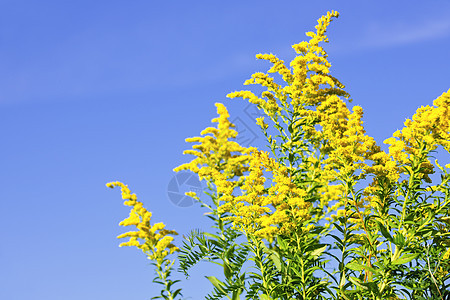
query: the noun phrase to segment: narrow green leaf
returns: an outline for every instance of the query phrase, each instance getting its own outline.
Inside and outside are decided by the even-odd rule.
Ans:
[[[264,252],[268,253],[269,249],[265,244],[264,241],[261,241],[260,244],[261,250],[262,248]]]
[[[378,272],[378,270],[372,267],[365,265],[364,265],[357,263],[351,262],[346,265],[347,268],[355,271],[359,271],[366,270],[371,272],[375,274],[379,273]]]
[[[344,233],[344,230],[341,228],[343,227],[341,227],[337,224],[333,224],[338,230],[339,231],[342,233]]]
[[[389,232],[383,224],[377,221],[378,226],[382,234],[388,241],[393,242],[393,239]]]
[[[221,240],[222,239],[218,236],[217,235],[206,232],[202,233],[206,236],[211,237],[209,238],[213,238],[217,240]]]
[[[229,266],[225,261],[223,265],[224,273],[225,277],[229,279],[231,278],[232,274],[232,272]]]
[[[224,292],[223,287],[222,288],[223,284],[223,283],[214,276],[205,276],[214,286],[215,287],[222,292]]]
[[[292,135],[293,131],[293,123],[290,123],[288,127],[289,134],[290,132]]]
[[[336,240],[337,241],[339,245],[343,246],[344,244],[340,237],[337,236],[332,234],[329,234],[329,236],[330,236]]]
[[[354,262],[346,264],[346,268],[356,271],[360,271],[364,270],[364,266],[358,263],[352,263]]]
[[[393,239],[393,243],[398,246],[401,247],[403,247],[405,244],[405,239],[403,235],[399,232],[397,232]]]
[[[277,242],[280,248],[280,249],[285,250],[287,249],[287,244],[282,238],[278,237],[277,238]]]
[[[362,283],[359,278],[354,277],[350,277],[348,278],[350,282],[351,282],[357,286],[365,290],[369,290],[367,289],[369,288],[362,284]]]
[[[271,259],[278,271],[281,271],[281,263],[280,258],[278,254],[278,253],[275,252],[273,253],[268,257]]]
[[[346,284],[346,280],[345,276],[342,276],[340,281],[339,288],[342,289],[342,287]]]
[[[327,245],[324,245],[324,246],[315,250],[310,253],[310,255],[314,257],[315,258],[319,257],[326,249],[327,247]]]
[[[419,253],[409,253],[411,254],[406,254],[391,262],[393,263],[391,264],[398,265],[407,263],[411,261],[420,255]]]
[[[240,295],[242,290],[241,289],[233,291],[232,296],[232,300],[238,300],[240,299]]]
[[[183,289],[179,288],[181,289],[177,289],[173,294],[173,298],[177,298],[176,297],[179,293],[182,297],[181,290]]]
[[[258,295],[260,296],[260,300],[271,300],[273,299],[269,296],[265,294],[260,294],[262,295]]]
[[[224,256],[229,259],[234,256],[234,252],[236,244],[233,244],[232,246],[227,249],[224,253]]]

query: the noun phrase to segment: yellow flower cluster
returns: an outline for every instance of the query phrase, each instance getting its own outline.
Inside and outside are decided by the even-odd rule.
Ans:
[[[173,241],[173,237],[167,235],[177,235],[176,231],[164,229],[165,225],[162,223],[155,223],[152,227],[150,223],[152,213],[143,208],[143,203],[137,200],[136,194],[132,194],[128,186],[120,182],[111,182],[105,185],[111,188],[113,188],[117,186],[121,188],[122,196],[125,205],[132,207],[128,218],[125,219],[118,224],[121,226],[136,226],[137,230],[124,233],[118,236],[118,238],[125,238],[129,237],[129,240],[120,244],[119,246],[134,246],[140,249],[149,256],[150,259],[160,262],[170,253],[171,254],[179,249],[171,243]]]
[[[377,152],[378,148],[374,139],[366,134],[364,129],[362,120],[363,112],[362,108],[358,106],[353,107],[353,112],[351,113],[339,97],[329,97],[326,101],[321,104],[317,109],[320,120],[320,124],[322,127],[322,138],[327,141],[322,150],[329,155],[324,162],[326,169],[332,170],[333,169],[339,170],[339,176],[353,176],[358,170],[363,171],[367,168],[366,159],[370,159],[373,154]]]
[[[314,106],[325,100],[327,96],[334,95],[348,97],[349,95],[341,89],[345,87],[335,78],[329,75],[331,65],[327,60],[327,55],[323,48],[318,44],[321,42],[329,42],[326,34],[326,30],[333,18],[336,18],[340,15],[335,10],[322,17],[318,20],[318,25],[316,25],[316,32],[309,32],[305,34],[311,38],[309,42],[304,41],[294,45],[292,47],[299,55],[294,58],[290,64],[293,70],[294,81],[283,89],[288,94],[289,94],[292,100],[291,104],[295,111],[299,112],[303,110],[305,106]]]
[[[199,175],[200,180],[204,179],[209,180],[223,176],[226,178],[232,178],[242,176],[247,169],[245,165],[249,159],[248,155],[252,148],[246,148],[231,140],[237,136],[237,132],[231,128],[236,126],[229,121],[229,114],[225,106],[220,103],[216,103],[218,118],[215,118],[211,121],[218,123],[217,128],[209,127],[201,132],[202,137],[187,138],[185,142],[197,142],[197,145],[193,145],[192,150],[185,150],[182,154],[191,154],[197,157],[190,162],[179,166],[174,169],[175,173],[182,170],[190,170]]]
[[[279,116],[290,129],[290,137],[286,134],[288,140],[283,142],[281,148],[287,152],[302,155],[302,160],[298,166],[309,171],[316,182],[321,182],[318,191],[322,195],[319,206],[325,208],[331,200],[341,200],[343,196],[343,189],[329,183],[338,180],[344,181],[357,175],[363,176],[369,168],[366,161],[380,151],[373,138],[366,136],[362,120],[363,112],[361,107],[355,106],[351,112],[341,98],[349,98],[348,94],[343,90],[344,85],[330,74],[331,65],[327,59],[328,55],[320,45],[321,42],[328,42],[326,31],[332,19],[338,17],[338,12],[332,11],[321,17],[318,21],[315,32],[308,32],[309,41],[304,41],[292,46],[298,55],[290,62],[290,69],[273,54],[258,54],[257,58],[270,61],[273,65],[268,73],[279,73],[285,82],[285,86],[275,83],[274,79],[267,74],[261,73],[256,73],[243,84],[259,84],[268,89],[259,97],[249,91],[238,91],[226,95],[231,98],[241,97],[258,106],[274,122],[279,125]],[[263,130],[267,129],[267,125],[262,118],[258,118],[257,123]],[[320,157],[319,164],[310,163],[310,161]],[[338,209],[343,203],[334,204],[332,209]],[[357,204],[365,208],[364,201]],[[311,149],[308,145],[312,145],[316,149]],[[288,115],[282,115],[286,111]]]
[[[251,154],[251,158],[249,171],[249,175],[244,177],[243,185],[240,188],[242,192],[242,196],[235,196],[232,194],[235,187],[232,182],[222,180],[217,182],[218,189],[222,194],[219,200],[224,201],[223,205],[219,207],[219,211],[224,212],[229,212],[233,215],[227,218],[233,221],[234,225],[245,232],[271,241],[276,234],[285,234],[297,229],[303,225],[304,221],[310,219],[309,210],[312,204],[306,201],[307,193],[303,189],[298,188],[289,174],[288,169],[269,156],[267,152],[254,150]],[[270,187],[265,187],[266,179],[269,174],[263,174],[270,171],[272,175]],[[274,209],[272,210],[269,205]]]
[[[266,130],[268,128],[268,124],[264,122],[264,117],[258,117],[256,120],[256,124],[262,128],[264,130]]]
[[[267,89],[259,97],[249,90],[238,91],[228,94],[229,98],[241,97],[256,105],[280,128],[281,143],[271,140],[272,152],[277,147],[284,159],[294,164],[287,167],[269,157],[267,153],[251,148],[244,148],[229,140],[237,135],[228,119],[228,113],[223,105],[216,104],[220,117],[212,120],[219,123],[218,128],[206,128],[201,135],[213,135],[187,139],[187,141],[201,143],[184,152],[198,157],[191,162],[178,167],[175,171],[189,169],[215,184],[221,204],[220,211],[231,213],[230,219],[244,231],[269,239],[278,234],[289,231],[310,218],[316,222],[327,214],[335,212],[337,217],[347,213],[346,200],[349,192],[345,187],[347,183],[359,180],[370,174],[375,175],[372,183],[365,189],[363,197],[351,203],[356,212],[351,220],[362,226],[366,215],[383,206],[386,199],[378,199],[377,192],[382,182],[397,183],[401,172],[401,164],[405,164],[410,155],[416,155],[420,145],[425,143],[431,151],[438,143],[448,150],[450,146],[449,123],[449,97],[446,93],[435,101],[435,108],[426,107],[419,109],[412,121],[407,120],[405,129],[393,135],[399,139],[387,140],[391,145],[389,153],[382,151],[373,138],[366,134],[362,121],[363,109],[357,105],[350,110],[344,101],[350,97],[344,90],[344,85],[331,75],[327,54],[319,44],[328,41],[326,30],[332,19],[338,17],[338,12],[332,11],[319,19],[315,32],[307,32],[310,39],[292,46],[298,55],[286,66],[284,61],[271,54],[258,54],[257,58],[271,62],[272,66],[267,73],[256,72],[244,84],[259,84]],[[297,186],[294,174],[302,173],[303,177],[318,184],[317,189],[303,190]],[[256,122],[266,134],[269,126],[261,116]],[[433,171],[432,164],[424,163],[422,169],[425,176]],[[278,83],[269,73],[279,73],[286,84]],[[319,198],[314,216],[311,203],[306,199]],[[271,183],[267,182],[265,171],[272,174]],[[243,195],[234,196],[237,187]],[[345,185],[334,185],[339,181]],[[236,176],[240,180],[230,180]],[[322,208],[323,213],[316,212]],[[292,161],[292,155],[297,157]]]
[[[232,98],[240,97],[244,99],[248,99],[250,103],[256,104],[259,108],[263,109],[266,114],[274,120],[280,113],[283,108],[287,109],[291,106],[294,111],[301,116],[310,113],[309,109],[305,109],[306,106],[313,106],[326,99],[327,96],[334,95],[348,97],[349,95],[341,89],[345,87],[335,78],[329,75],[330,64],[327,60],[327,54],[319,44],[321,42],[327,42],[326,30],[332,19],[339,16],[337,12],[333,11],[324,16],[319,19],[316,28],[316,32],[308,32],[307,35],[311,38],[309,42],[302,42],[292,46],[299,55],[290,63],[291,70],[285,65],[283,60],[281,60],[272,54],[257,54],[257,58],[269,61],[274,65],[268,71],[268,73],[279,73],[287,84],[283,87],[275,82],[273,78],[268,75],[260,72],[253,74],[251,79],[247,80],[244,84],[259,84],[267,88],[267,91],[263,92],[260,98],[250,91],[238,91],[228,94],[227,97]],[[287,101],[290,97],[291,101]],[[280,104],[276,101],[280,100]],[[325,88],[322,86],[329,86]]]
[[[450,248],[448,248],[444,254],[443,257],[444,260],[446,260],[450,259]]]
[[[196,156],[190,163],[184,164],[174,169],[173,171],[190,170],[198,174],[201,179],[209,180],[215,184],[221,205],[218,211],[222,213],[229,212],[233,215],[227,218],[233,220],[235,226],[239,226],[247,232],[270,239],[276,234],[288,232],[303,221],[309,218],[308,211],[311,204],[305,201],[306,192],[298,189],[289,176],[287,168],[278,163],[273,159],[268,157],[268,153],[258,151],[254,148],[243,148],[237,143],[228,139],[236,137],[237,133],[230,128],[234,126],[228,121],[229,115],[223,104],[217,103],[218,118],[213,119],[213,122],[218,122],[218,128],[208,128],[202,131],[202,135],[212,134],[212,136],[189,138],[185,141],[201,143],[193,146],[193,150],[185,150],[184,154],[192,154]],[[266,180],[263,174],[263,169],[273,173],[273,186],[268,189],[264,187]],[[243,195],[237,197],[232,194],[236,187],[240,187]],[[270,204],[274,208],[274,212],[268,207]],[[249,170],[248,176],[243,175]],[[297,221],[292,223],[292,217]],[[193,193],[188,194],[195,197]]]
[[[444,93],[433,102],[434,106],[420,107],[411,119],[407,119],[404,124],[404,128],[395,132],[392,137],[383,142],[389,145],[389,155],[397,165],[410,165],[413,156],[420,157],[427,154],[431,151],[436,149],[439,145],[443,146],[446,151],[450,151],[450,90]],[[428,158],[421,164],[422,172],[422,176],[425,181],[431,182],[428,175],[433,173],[434,167]]]

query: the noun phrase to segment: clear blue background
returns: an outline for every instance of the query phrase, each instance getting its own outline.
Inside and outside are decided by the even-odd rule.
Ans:
[[[173,168],[191,159],[182,155],[182,151],[190,146],[183,142],[186,137],[198,135],[216,114],[214,102],[226,103],[232,118],[239,118],[248,133],[256,128],[246,111],[245,101],[225,99],[227,93],[243,88],[242,83],[255,71],[266,71],[270,65],[254,58],[257,53],[271,52],[288,61],[294,57],[291,45],[306,39],[304,32],[314,29],[317,19],[329,10],[337,10],[342,14],[329,28],[330,45],[326,46],[333,66],[332,73],[344,83],[356,104],[364,107],[366,131],[381,142],[402,126],[420,105],[426,105],[450,88],[450,1],[232,1],[35,1],[0,1],[0,186],[0,299],[17,300],[27,299],[66,300],[122,299],[135,300],[147,299],[159,293],[159,287],[152,284],[153,271],[144,255],[134,248],[119,248],[116,236],[125,231],[117,225],[128,213],[128,208],[123,206],[119,191],[106,189],[105,183],[114,180],[125,181],[154,215],[153,222],[162,221],[182,234],[195,227],[208,228],[208,222],[199,206],[180,207],[171,202],[167,194],[168,184],[174,175]],[[190,280],[183,283],[184,296],[200,300],[212,288],[203,275],[214,275],[216,268],[208,264],[194,269]],[[263,140],[260,134],[253,144],[261,145]]]

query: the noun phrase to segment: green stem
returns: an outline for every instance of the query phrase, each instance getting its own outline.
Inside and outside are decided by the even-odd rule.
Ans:
[[[427,264],[429,273],[433,282],[435,285],[441,299],[443,300],[443,297],[441,293],[438,285],[431,269],[431,266],[429,258],[429,249],[427,246],[426,248]]]
[[[165,260],[160,264],[158,261],[157,265],[157,269],[158,277],[162,280],[165,287],[164,290],[165,291],[167,292],[169,300],[174,300],[173,295],[169,287],[169,283],[167,280],[168,275],[167,272],[172,266],[174,262],[173,260],[169,265],[166,262],[168,262],[169,261]],[[165,263],[167,264],[164,271],[162,265]]]
[[[268,283],[266,280],[265,276],[266,270],[264,266],[263,259],[260,247],[257,243],[255,243],[253,239],[251,239],[254,249],[255,257],[257,260],[255,261],[261,272],[262,279],[263,283],[264,293],[268,296],[270,296],[270,291]]]
[[[411,167],[411,173],[408,184],[408,191],[406,196],[405,197],[402,207],[402,214],[401,221],[399,227],[400,229],[403,225],[403,224],[406,212],[406,206],[409,199],[410,194],[414,180],[414,173],[412,165]]]

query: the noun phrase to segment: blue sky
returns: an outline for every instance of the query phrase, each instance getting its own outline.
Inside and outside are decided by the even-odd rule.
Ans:
[[[345,84],[356,105],[364,107],[366,131],[380,142],[389,137],[419,106],[431,104],[434,99],[450,88],[449,72],[450,68],[450,1],[305,1],[164,1],[38,1],[2,0],[0,4],[0,124],[2,146],[0,152],[0,179],[2,186],[0,229],[2,240],[0,250],[0,298],[12,300],[33,299],[59,300],[86,299],[148,299],[160,290],[151,283],[153,271],[144,255],[134,248],[119,248],[116,236],[125,230],[117,225],[129,212],[123,205],[118,190],[108,190],[104,183],[115,180],[125,181],[152,213],[154,222],[162,221],[182,234],[196,227],[207,229],[209,224],[198,205],[178,206],[168,196],[168,185],[174,177],[173,168],[190,160],[181,153],[189,147],[184,141],[186,137],[198,135],[215,115],[214,102],[222,102],[229,108],[231,119],[240,122],[239,130],[252,137],[254,146],[264,143],[251,118],[251,112],[244,101],[226,99],[225,94],[243,88],[242,83],[255,71],[267,71],[269,64],[255,59],[255,54],[270,52],[287,61],[295,57],[291,45],[306,39],[304,33],[314,28],[317,19],[329,10],[338,10],[341,15],[329,28],[330,44],[326,46],[334,75]],[[200,300],[211,289],[203,275],[214,275],[214,267],[207,265],[194,269],[190,280],[182,284],[185,296]]]

